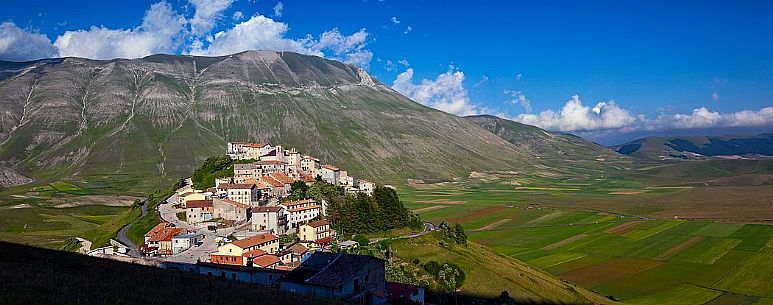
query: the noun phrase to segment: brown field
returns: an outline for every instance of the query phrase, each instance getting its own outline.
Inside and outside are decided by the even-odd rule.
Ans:
[[[450,205],[461,204],[467,203],[467,201],[458,200],[442,199],[432,199],[434,200],[429,200],[415,201],[418,203],[438,204],[446,204]]]
[[[131,196],[111,195],[87,195],[85,196],[53,198],[47,201],[56,208],[67,208],[80,206],[95,205],[122,207],[126,207],[131,206],[134,201],[143,198]]]
[[[552,250],[579,240],[583,239],[589,235],[585,234],[579,234],[574,236],[573,236],[558,242],[545,246],[540,249],[544,250]]]
[[[627,277],[659,265],[661,263],[656,261],[635,259],[619,258],[614,258],[602,263],[578,269],[560,275],[560,278],[573,282],[580,282],[587,287],[591,287],[600,284],[616,279]]]
[[[571,200],[573,209],[600,209],[635,215],[641,215],[661,219],[672,219],[676,217],[683,219],[700,219],[744,223],[770,223],[773,219],[773,187],[747,186],[700,186],[702,187],[671,188],[665,193],[650,192],[641,194],[626,196],[624,201],[619,196],[603,195],[589,195],[580,200]],[[534,200],[546,206],[560,208],[566,206],[566,202],[546,199],[544,200]]]
[[[686,241],[681,244],[675,246],[654,258],[656,260],[664,261],[669,259],[674,256],[687,249],[696,243],[704,239],[704,236],[696,236]]]
[[[637,225],[642,222],[640,221],[634,221],[630,222],[627,222],[617,226],[608,229],[603,232],[608,233],[620,235],[624,234],[631,230]]]
[[[413,212],[418,213],[426,212],[444,208],[446,208],[449,206],[440,205],[436,205],[438,206],[432,206],[418,209],[412,210]]]
[[[455,222],[463,222],[476,219],[481,218],[499,211],[505,209],[505,207],[497,205],[498,206],[492,206],[480,209],[474,210],[462,217],[450,219],[450,221]]]
[[[510,221],[512,220],[510,219],[501,219],[501,220],[491,223],[487,225],[474,230],[472,231],[480,231],[491,230],[501,225]]]

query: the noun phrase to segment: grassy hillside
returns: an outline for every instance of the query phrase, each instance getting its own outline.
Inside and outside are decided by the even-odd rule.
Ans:
[[[464,117],[467,119],[517,147],[524,149],[532,153],[532,157],[538,160],[539,164],[552,169],[557,174],[576,177],[593,178],[606,174],[607,175],[618,172],[629,166],[633,160],[612,151],[608,148],[588,141],[574,135],[549,132],[540,128],[489,115],[477,115]]]
[[[348,170],[358,177],[394,182],[406,178],[446,180],[477,170],[529,168],[535,161],[529,150],[513,146],[464,119],[415,103],[373,79],[361,69],[335,61],[287,52],[250,52],[220,57],[155,55],[140,59],[100,61],[75,58],[36,61],[23,64],[0,63],[15,72],[3,74],[0,89],[0,166],[13,169],[41,181],[51,182],[66,178],[103,186],[115,191],[148,190],[162,182],[169,182],[189,174],[208,156],[223,154],[227,141],[260,141],[294,147]]]
[[[646,160],[675,159],[699,159],[707,157],[735,155],[758,155],[773,156],[773,134],[769,133],[751,137],[713,136],[655,137],[645,137],[613,148],[619,153]]]
[[[213,277],[209,277],[98,258],[66,252],[41,249],[32,247],[0,242],[0,278],[4,279],[0,287],[0,300],[9,305],[14,304],[248,304],[344,304],[335,301],[316,299],[271,288],[266,288]]]
[[[400,268],[410,270],[414,262],[425,263],[432,260],[442,263],[453,263],[461,267],[466,276],[464,283],[460,289],[459,294],[470,296],[486,297],[490,298],[500,295],[502,291],[507,291],[512,298],[524,303],[598,304],[611,304],[615,302],[577,286],[569,284],[511,258],[496,253],[476,243],[468,242],[465,246],[446,242],[442,246],[438,244],[441,239],[439,231],[417,238],[393,241],[391,245],[394,255],[400,259]]]

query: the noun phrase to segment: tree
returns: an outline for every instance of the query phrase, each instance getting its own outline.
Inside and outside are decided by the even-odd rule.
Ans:
[[[298,180],[300,181],[294,181],[291,185],[291,189],[290,194],[287,198],[288,201],[291,201],[307,199],[309,198],[307,192],[309,188],[309,187],[305,182]]]

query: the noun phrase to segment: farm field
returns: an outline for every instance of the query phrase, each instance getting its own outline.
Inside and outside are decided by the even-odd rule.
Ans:
[[[677,211],[680,207],[670,207],[670,201],[658,201],[660,197],[681,196],[690,188],[654,188],[623,179],[608,181],[587,181],[548,183],[538,178],[514,178],[502,175],[479,176],[474,178],[461,179],[451,183],[398,187],[402,201],[426,220],[437,222],[447,220],[464,224],[470,240],[601,294],[630,304],[770,304],[773,299],[773,283],[767,275],[773,274],[773,225],[737,222],[726,219],[685,220],[691,217],[662,217],[663,211]],[[593,201],[600,198],[605,202],[616,200],[619,204],[608,207]],[[686,210],[677,213],[689,216]]]
[[[7,189],[0,192],[0,212],[3,216],[0,220],[0,240],[22,244],[54,249],[60,248],[66,239],[72,237],[92,237],[96,234],[101,234],[100,228],[107,227],[122,215],[126,214],[130,211],[129,207],[138,197],[128,196],[106,195],[100,194],[100,190],[77,185],[69,182],[57,181],[49,184],[27,187]]]

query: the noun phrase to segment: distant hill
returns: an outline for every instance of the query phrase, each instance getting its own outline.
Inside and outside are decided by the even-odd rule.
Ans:
[[[465,118],[512,144],[533,154],[533,157],[538,159],[543,166],[548,166],[557,170],[562,170],[567,173],[579,174],[596,172],[613,163],[630,162],[630,158],[618,154],[606,147],[586,140],[575,135],[550,132],[534,126],[524,124],[490,115],[473,115]]]
[[[704,159],[709,157],[730,156],[773,156],[773,133],[767,133],[749,137],[719,136],[694,136],[672,137],[647,137],[635,140],[612,148],[619,153],[646,160],[675,159]]]
[[[474,170],[509,170],[527,168],[535,161],[527,147],[514,146],[462,118],[421,105],[397,93],[355,66],[318,57],[286,52],[249,51],[227,56],[213,57],[154,55],[138,59],[93,60],[78,58],[47,59],[23,63],[0,62],[0,171],[0,187],[28,182],[21,174],[40,180],[72,179],[85,181],[94,186],[146,189],[191,173],[207,156],[224,154],[227,141],[260,141],[294,147],[348,170],[355,176],[386,182],[408,178],[438,180],[463,176]]]

